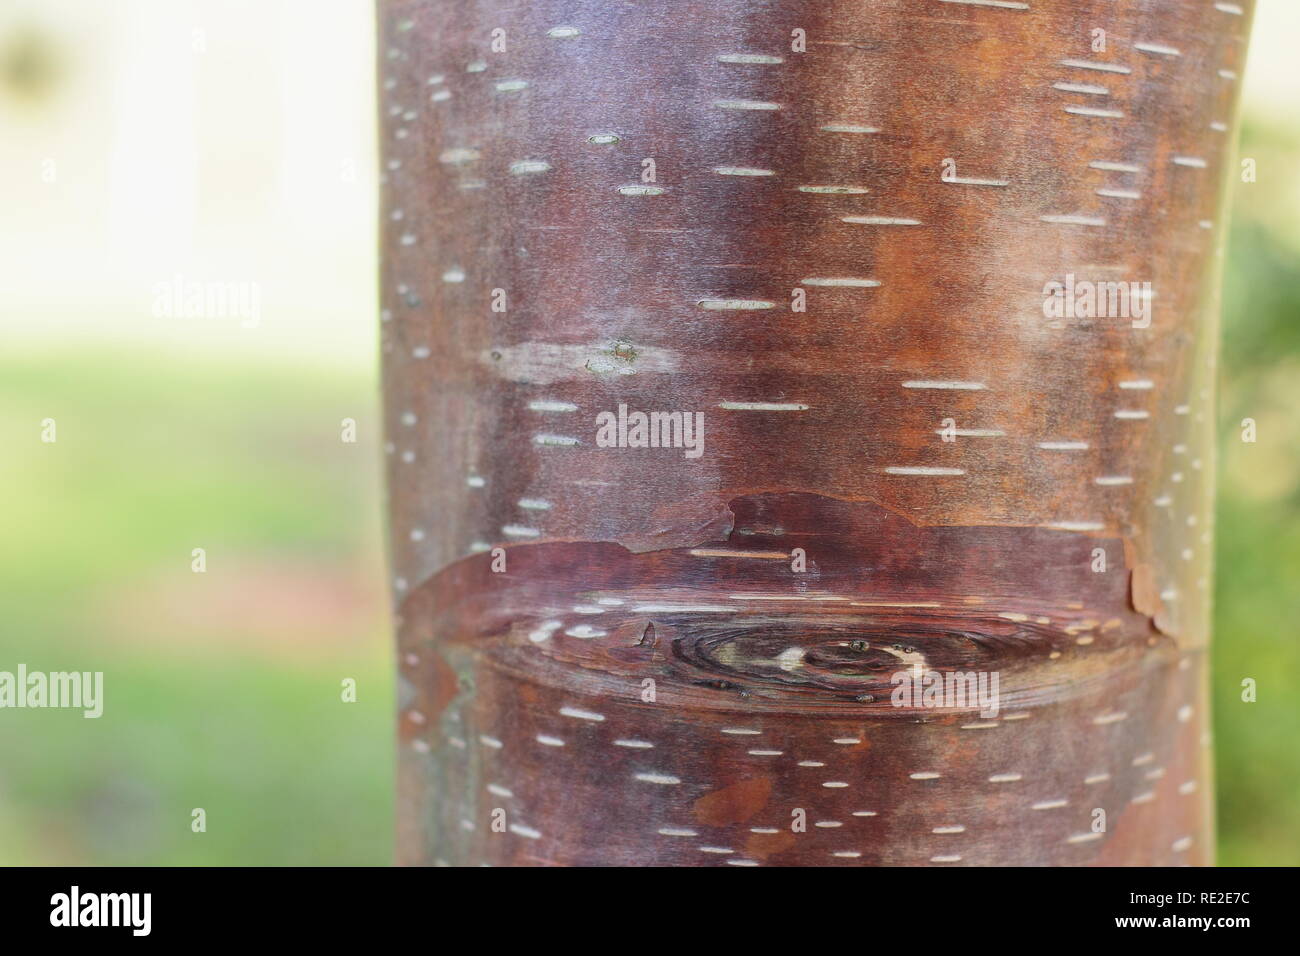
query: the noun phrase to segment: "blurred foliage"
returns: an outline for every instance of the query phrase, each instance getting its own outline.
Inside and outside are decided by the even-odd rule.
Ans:
[[[0,602],[5,668],[103,670],[104,716],[85,720],[79,711],[6,710],[0,724],[0,864],[383,864],[391,861],[393,712],[391,664],[378,545],[379,504],[373,382],[363,374],[328,375],[113,354],[49,355],[0,362],[0,432],[10,447],[32,448],[40,420],[55,418],[58,441],[0,464],[0,539]],[[342,443],[339,422],[356,417],[363,440]],[[207,549],[207,572],[191,572],[191,548]],[[358,702],[341,702],[341,680],[357,680]],[[207,832],[191,832],[191,810],[206,810]]]
[[[1257,161],[1258,182],[1234,184],[1232,225],[1224,287],[1223,340],[1219,405],[1220,451],[1216,535],[1216,625],[1213,661],[1220,863],[1226,865],[1297,865],[1300,857],[1300,640],[1300,427],[1295,411],[1300,404],[1300,195],[1294,171],[1300,167],[1300,147],[1295,129],[1247,122],[1239,152]],[[1252,417],[1259,431],[1255,444],[1242,442],[1241,422]],[[1259,686],[1256,703],[1241,700],[1243,678],[1253,678]]]
[[[29,25],[9,30],[0,41],[0,89],[14,99],[32,104],[39,104],[48,98],[56,89],[62,74],[62,60],[54,36],[37,26]]]

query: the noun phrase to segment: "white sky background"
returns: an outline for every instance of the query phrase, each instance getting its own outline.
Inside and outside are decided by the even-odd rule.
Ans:
[[[376,340],[376,183],[373,1],[361,0],[11,0],[0,6],[0,44],[20,24],[37,24],[57,42],[64,66],[55,92],[36,108],[0,98],[0,346],[63,347],[73,344],[165,345],[203,354],[372,365]],[[1300,0],[1260,0],[1244,91],[1248,111],[1294,126],[1300,121]],[[261,322],[251,330],[228,318],[166,319],[153,315],[155,286],[179,275],[187,281],[256,283],[261,297]],[[43,179],[53,162],[54,181]]]

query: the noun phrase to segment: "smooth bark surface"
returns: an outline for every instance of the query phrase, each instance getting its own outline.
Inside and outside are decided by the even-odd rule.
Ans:
[[[937,0],[607,3],[381,0],[385,390],[401,681],[399,859],[402,863],[775,865],[1204,864],[1213,860],[1207,657],[1219,244],[1251,4],[1185,0]],[[943,696],[900,699],[903,674],[996,678],[996,709]],[[675,447],[637,447],[637,412],[704,424]]]

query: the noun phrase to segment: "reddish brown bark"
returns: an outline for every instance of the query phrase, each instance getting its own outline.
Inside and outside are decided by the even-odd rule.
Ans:
[[[460,4],[380,2],[385,165],[384,350],[401,679],[400,861],[463,864],[1170,864],[1213,860],[1206,700],[1218,240],[1250,3],[912,0],[747,5],[734,2]],[[600,445],[597,415],[629,411],[704,413],[704,452]],[[998,713],[897,703],[896,675],[910,668],[999,675]],[[1150,283],[1147,316],[1046,316],[1044,285],[1065,279]]]

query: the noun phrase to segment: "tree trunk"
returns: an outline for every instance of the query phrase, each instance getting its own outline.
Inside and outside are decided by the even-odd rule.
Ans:
[[[1214,861],[1207,658],[1219,245],[1251,1],[954,0],[602,3],[380,0],[384,234],[382,331],[400,672],[400,863],[777,865],[1206,864]]]

